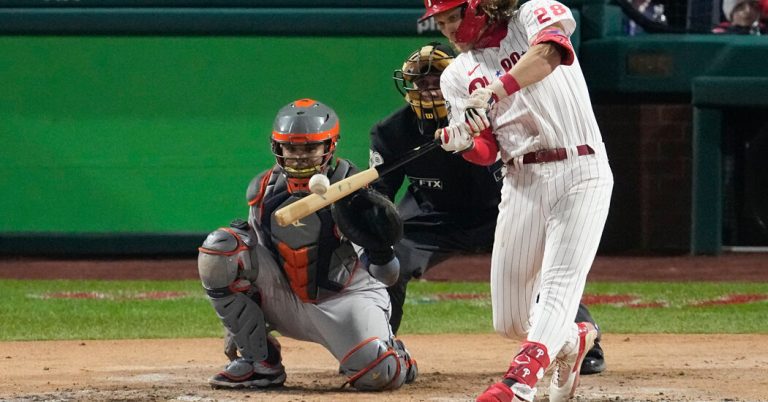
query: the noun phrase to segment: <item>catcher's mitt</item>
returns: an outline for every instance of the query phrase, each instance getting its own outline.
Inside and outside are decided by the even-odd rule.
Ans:
[[[331,209],[333,218],[342,233],[352,242],[366,249],[375,250],[388,249],[402,238],[403,231],[403,223],[394,204],[386,197],[372,189],[361,189],[332,204]]]

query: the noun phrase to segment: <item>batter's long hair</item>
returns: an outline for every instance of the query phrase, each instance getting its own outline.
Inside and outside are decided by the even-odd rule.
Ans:
[[[488,17],[490,25],[499,21],[505,21],[510,19],[518,7],[518,0],[483,0],[479,6],[479,7]]]

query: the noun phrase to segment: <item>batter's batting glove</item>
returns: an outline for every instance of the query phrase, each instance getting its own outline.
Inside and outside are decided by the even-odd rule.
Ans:
[[[476,135],[486,129],[490,128],[490,122],[487,116],[487,112],[495,100],[494,92],[488,88],[478,88],[472,92],[466,103],[465,114],[465,118],[473,134]]]
[[[490,122],[487,116],[486,110],[481,108],[479,109],[474,108],[470,108],[465,110],[465,117],[468,124],[473,135],[476,136],[481,132],[489,128],[490,128]]]
[[[475,109],[481,109],[488,110],[492,104],[496,101],[494,92],[489,88],[484,87],[476,89],[472,92],[466,102],[465,108],[468,109],[472,108]]]
[[[474,139],[469,126],[466,122],[461,122],[436,130],[435,137],[440,139],[441,146],[444,150],[456,153],[464,152],[474,148]]]

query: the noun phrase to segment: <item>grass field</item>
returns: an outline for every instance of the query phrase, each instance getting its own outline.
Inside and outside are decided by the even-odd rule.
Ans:
[[[0,306],[0,340],[116,339],[217,337],[221,335],[221,327],[200,287],[199,281],[142,281],[0,280],[0,292],[3,296]],[[605,333],[768,333],[768,283],[611,283],[588,283],[584,300]],[[409,284],[405,318],[401,330],[402,334],[473,333],[492,332],[488,283],[462,282],[415,282]]]

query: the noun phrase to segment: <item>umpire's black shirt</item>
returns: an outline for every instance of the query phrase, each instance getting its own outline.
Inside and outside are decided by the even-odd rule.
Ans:
[[[408,190],[399,206],[404,220],[420,215],[420,219],[448,220],[467,227],[476,225],[496,217],[500,200],[501,172],[499,162],[489,167],[475,165],[463,159],[461,155],[445,151],[439,147],[391,172],[372,183],[374,188],[393,200],[406,178],[409,182]],[[418,128],[417,116],[412,110],[410,105],[406,105],[376,124],[371,130],[370,153],[370,165],[396,160],[410,150],[427,142],[432,138],[434,130],[425,129],[426,135],[422,135]]]

